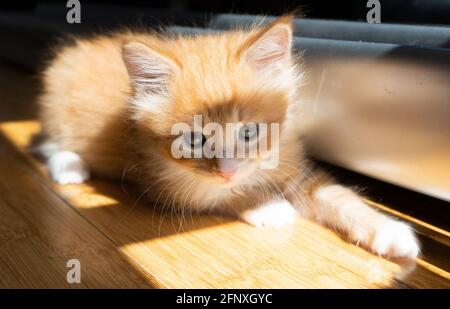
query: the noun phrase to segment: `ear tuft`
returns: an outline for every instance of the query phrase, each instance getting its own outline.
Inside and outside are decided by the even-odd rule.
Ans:
[[[257,68],[262,68],[276,64],[286,63],[291,58],[292,32],[292,16],[284,16],[277,19],[262,29],[254,36],[249,39],[243,47],[243,54],[247,62]]]
[[[177,65],[166,57],[160,54],[144,44],[136,42],[131,42],[123,46],[122,51],[122,56],[130,77],[137,90],[151,94],[164,95],[167,91],[167,82],[176,69]]]

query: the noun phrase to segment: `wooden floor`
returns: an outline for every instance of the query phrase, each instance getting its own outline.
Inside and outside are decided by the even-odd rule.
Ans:
[[[412,210],[396,210],[389,204],[381,204],[369,201],[373,206],[409,221],[419,233],[424,248],[423,255],[415,265],[406,265],[383,259],[345,242],[332,232],[311,222],[300,219],[292,226],[280,229],[257,229],[237,221],[210,216],[188,218],[180,227],[179,219],[168,214],[159,214],[143,202],[136,202],[137,197],[128,186],[95,179],[83,185],[57,186],[49,181],[44,167],[26,152],[31,138],[39,130],[34,104],[38,84],[29,73],[25,73],[0,65],[0,288],[108,288],[112,287],[183,288],[415,288],[450,288],[450,234],[446,225],[450,219],[437,216],[436,225],[427,221],[427,216]],[[68,259],[78,259],[81,264],[81,284],[69,284],[66,280]],[[426,203],[418,206],[429,209],[434,206]]]

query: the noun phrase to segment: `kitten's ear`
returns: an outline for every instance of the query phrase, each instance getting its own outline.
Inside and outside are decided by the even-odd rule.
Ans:
[[[130,77],[136,89],[153,94],[162,95],[167,92],[167,83],[171,75],[177,70],[178,66],[173,61],[143,44],[136,42],[132,42],[124,45],[122,49],[122,56]]]
[[[284,16],[277,19],[265,27],[247,41],[243,46],[240,52],[241,57],[243,57],[246,62],[258,69],[264,68],[276,64],[283,64],[288,63],[291,57],[292,35],[292,16]]]

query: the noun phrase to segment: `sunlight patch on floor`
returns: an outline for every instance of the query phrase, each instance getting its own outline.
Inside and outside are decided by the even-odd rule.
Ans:
[[[78,208],[85,209],[89,209],[101,207],[113,206],[119,204],[118,200],[110,196],[100,193],[96,192],[96,188],[88,183],[83,183],[85,184],[61,185],[55,184],[55,186],[64,198],[68,200],[77,199],[76,206]]]
[[[150,239],[127,244],[119,247],[119,251],[135,265],[152,273],[158,272],[158,278],[166,287],[180,287],[181,282],[191,287],[220,287],[235,288],[244,287],[307,288],[316,287],[329,288],[350,287],[357,282],[358,287],[382,288],[391,286],[395,277],[403,271],[400,266],[365,252],[332,236],[333,239],[322,238],[320,230],[329,236],[333,233],[304,220],[300,220],[294,226],[278,229],[258,229],[237,221],[155,237]],[[324,250],[330,254],[326,259],[323,254]],[[330,260],[330,255],[335,260]]]
[[[41,127],[39,122],[35,120],[27,120],[23,121],[0,122],[0,132],[4,134],[12,143],[18,147],[25,148],[29,145],[31,140],[32,136],[40,132]]]

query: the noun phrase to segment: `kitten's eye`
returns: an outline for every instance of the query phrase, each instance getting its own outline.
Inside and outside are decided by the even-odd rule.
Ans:
[[[258,128],[256,124],[247,124],[240,128],[239,133],[239,138],[246,141],[250,141],[255,139],[257,137],[258,133]]]
[[[189,145],[193,147],[195,146],[199,146],[203,145],[206,139],[205,139],[204,135],[200,132],[198,132],[192,131],[184,134],[184,139],[187,145]]]

